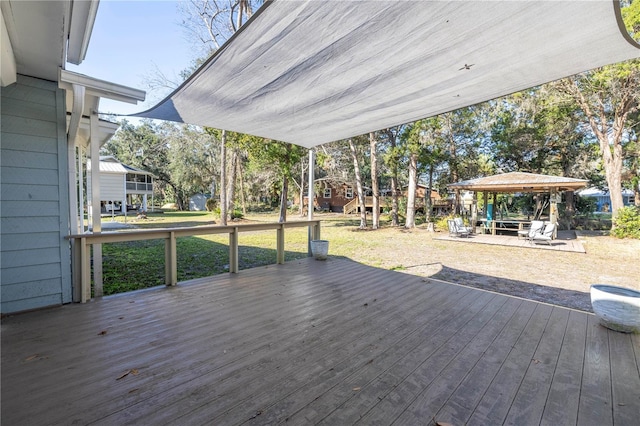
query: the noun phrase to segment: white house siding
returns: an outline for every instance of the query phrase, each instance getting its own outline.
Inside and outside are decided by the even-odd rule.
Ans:
[[[57,88],[57,83],[22,76],[18,76],[17,83],[1,89],[1,108],[0,245],[0,287],[1,313],[8,313],[70,302],[72,293],[70,263],[71,256],[69,242],[63,238],[69,233],[67,166],[66,157],[66,129],[64,101],[64,92]]]
[[[100,197],[102,201],[122,201],[125,197],[124,184],[125,186],[125,175],[121,174],[107,173],[101,172],[100,177]],[[90,200],[91,194],[91,174],[89,174],[87,187],[88,191],[88,197]]]

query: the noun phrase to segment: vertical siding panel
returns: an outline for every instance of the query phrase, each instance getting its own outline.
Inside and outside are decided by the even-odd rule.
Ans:
[[[2,262],[0,274],[1,296],[1,313],[7,313],[71,302],[70,247],[64,236],[68,235],[69,218],[66,149],[66,116],[64,92],[58,88],[56,83],[18,75],[17,83],[2,89],[0,96],[2,103],[2,139],[8,143],[1,145],[3,167],[0,196],[2,200],[0,215],[2,219]],[[34,237],[34,232],[40,232],[48,238]]]

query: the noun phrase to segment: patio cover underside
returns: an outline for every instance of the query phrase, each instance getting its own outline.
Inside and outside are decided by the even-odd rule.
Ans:
[[[605,65],[639,57],[640,51],[620,22],[618,0],[592,1],[294,1],[275,0],[267,3],[238,33],[171,95],[153,108],[135,116],[195,124],[255,135],[309,147],[362,134],[450,111]]]

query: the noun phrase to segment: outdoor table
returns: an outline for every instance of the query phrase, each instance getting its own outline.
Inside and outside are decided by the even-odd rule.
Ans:
[[[516,231],[519,236],[519,231],[524,230],[525,225],[530,225],[531,222],[526,220],[504,219],[492,219],[490,225],[492,235],[496,235],[496,230],[511,231]],[[484,224],[485,231],[488,228],[486,224],[487,220],[485,219],[480,219],[481,224]],[[517,229],[514,227],[510,227],[507,225],[518,225]]]

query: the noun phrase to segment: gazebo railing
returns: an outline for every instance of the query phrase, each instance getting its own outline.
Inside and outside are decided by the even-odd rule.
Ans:
[[[170,286],[177,285],[177,238],[200,235],[229,234],[229,273],[235,273],[239,272],[238,243],[238,235],[243,232],[276,230],[276,264],[283,264],[285,259],[285,228],[309,227],[309,240],[320,239],[320,220],[309,220],[280,223],[265,223],[222,226],[215,225],[174,228],[151,229],[120,232],[91,233],[71,235],[66,237],[72,241],[73,251],[73,260],[74,300],[84,303],[91,298],[91,247],[96,244],[165,239],[165,285]],[[102,295],[102,288],[95,288],[95,294]],[[93,259],[95,263],[102,259]],[[308,246],[310,251],[310,242]]]

